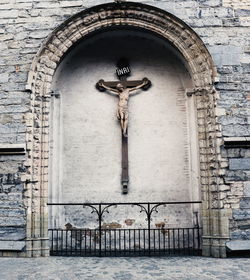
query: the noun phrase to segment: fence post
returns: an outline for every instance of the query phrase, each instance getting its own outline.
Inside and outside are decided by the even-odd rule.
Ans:
[[[102,240],[101,236],[102,232],[101,227],[102,217],[102,213],[101,204],[99,204],[99,213],[98,217],[99,223],[99,257],[101,257],[101,248],[102,250],[101,246],[101,242]]]
[[[150,221],[151,223],[150,219],[151,221],[150,205],[150,203],[148,203],[147,215],[148,223],[148,238],[149,254],[150,257],[151,253],[151,231],[150,233],[151,228]]]

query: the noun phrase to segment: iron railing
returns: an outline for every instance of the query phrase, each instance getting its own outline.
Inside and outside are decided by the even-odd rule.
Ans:
[[[85,228],[49,229],[50,245],[50,249],[51,255],[64,256],[152,256],[173,255],[171,254],[186,255],[199,255],[201,251],[201,228],[198,221],[198,213],[195,211],[195,225],[190,227],[170,228],[163,226],[159,228],[152,228],[151,221],[153,212],[158,213],[160,206],[184,204],[193,204],[202,203],[199,201],[180,202],[128,203],[48,203],[48,205],[59,206],[79,206],[91,208],[92,212],[97,214],[98,218],[98,227],[94,229]],[[141,213],[146,213],[147,228],[122,228],[109,229],[102,227],[104,213],[109,213],[110,207],[116,207],[122,205],[138,206]]]

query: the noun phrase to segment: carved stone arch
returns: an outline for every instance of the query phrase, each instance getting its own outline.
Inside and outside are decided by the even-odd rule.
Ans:
[[[30,93],[31,103],[31,110],[27,117],[27,143],[29,172],[25,194],[27,211],[27,256],[44,256],[48,255],[47,203],[48,191],[49,111],[50,89],[54,73],[57,67],[71,47],[92,33],[112,27],[127,26],[144,29],[164,38],[174,46],[182,56],[188,66],[193,82],[194,88],[187,91],[189,95],[195,94],[197,107],[199,148],[200,158],[200,181],[202,197],[203,246],[203,255],[225,256],[225,242],[227,238],[227,232],[222,232],[221,221],[221,215],[219,211],[219,194],[218,189],[219,181],[219,160],[217,148],[220,142],[220,132],[216,120],[215,109],[217,96],[212,84],[216,81],[216,70],[209,52],[200,38],[191,28],[182,21],[169,13],[151,6],[129,2],[119,4],[115,3],[103,4],[83,11],[73,16],[56,28],[42,46],[34,59],[28,76],[27,89]]]
[[[188,66],[196,88],[205,87],[212,85],[216,77],[216,71],[211,57],[205,45],[196,33],[185,23],[171,14],[154,7],[143,4],[132,3],[117,4],[113,3],[101,5],[85,10],[73,16],[56,28],[42,46],[33,61],[27,85],[29,90],[34,84],[38,70],[38,66],[44,65],[44,74],[51,76],[67,51],[81,39],[91,33],[108,27],[123,26],[129,26],[141,28],[152,32],[164,38],[172,44],[183,56]]]

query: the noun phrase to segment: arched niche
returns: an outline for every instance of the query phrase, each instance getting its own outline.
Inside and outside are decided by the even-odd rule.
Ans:
[[[200,200],[198,181],[199,175],[197,129],[194,98],[187,96],[186,89],[194,86],[190,75],[184,64],[184,58],[167,41],[145,30],[131,27],[116,27],[100,31],[79,42],[64,58],[54,75],[51,89],[53,93],[50,109],[50,182],[49,186],[50,192],[49,201],[55,202],[74,203],[127,202],[192,201]],[[139,90],[129,98],[129,134],[128,138],[129,168],[129,190],[127,195],[123,195],[121,185],[121,133],[120,124],[116,117],[118,97],[107,92],[99,92],[95,87],[96,82],[101,79],[108,80],[118,80],[115,71],[117,62],[122,56],[130,60],[131,75],[127,80],[139,80],[146,76],[150,79],[152,86],[148,91]],[[172,206],[162,212],[162,216],[158,215],[152,223],[165,219],[168,227],[192,226],[196,223],[194,214],[199,208],[195,205]],[[90,227],[85,216],[77,221],[78,211],[74,213],[66,207],[62,213],[55,212],[50,218],[51,225],[60,228],[69,223],[82,228]],[[138,225],[142,222],[140,217],[128,212],[120,215],[120,219],[109,217],[125,227],[124,218],[129,216]]]
[[[123,27],[137,29],[142,29],[168,42],[171,49],[183,62],[190,75],[192,87],[185,89],[189,96],[194,95],[195,113],[197,117],[197,139],[199,150],[200,176],[199,181],[202,203],[203,240],[203,255],[225,256],[225,238],[216,239],[221,234],[220,221],[220,213],[216,210],[219,206],[217,202],[218,192],[210,193],[211,186],[217,186],[218,163],[217,150],[218,143],[216,133],[218,129],[215,116],[216,95],[213,86],[216,76],[216,72],[210,55],[202,41],[193,30],[178,18],[162,10],[146,5],[128,2],[120,4],[112,3],[97,6],[79,13],[70,18],[56,29],[44,43],[33,61],[28,78],[27,88],[31,93],[31,123],[28,127],[28,154],[30,165],[30,182],[27,186],[27,193],[32,192],[32,199],[27,199],[26,205],[28,210],[27,225],[27,237],[34,239],[47,238],[47,215],[48,211],[47,204],[48,191],[49,147],[49,121],[51,90],[51,86],[55,71],[68,52],[82,40],[86,39],[95,32],[104,31],[108,28],[119,28]],[[48,248],[46,241],[40,243],[27,241],[27,248],[31,255],[46,255]]]

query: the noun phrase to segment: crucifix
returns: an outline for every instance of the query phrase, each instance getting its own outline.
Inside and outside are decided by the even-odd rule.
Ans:
[[[150,87],[151,83],[146,77],[141,80],[127,81],[127,78],[130,74],[130,69],[126,60],[122,59],[117,64],[118,68],[116,69],[116,73],[120,81],[108,81],[100,80],[96,85],[97,89],[101,91],[107,90],[112,93],[118,96],[119,98],[117,112],[116,114],[121,126],[122,138],[122,173],[121,177],[122,191],[123,195],[128,193],[128,184],[129,180],[128,169],[128,114],[129,116],[128,108],[128,104],[129,98],[136,90],[141,89],[146,90]]]

